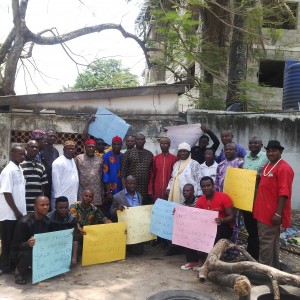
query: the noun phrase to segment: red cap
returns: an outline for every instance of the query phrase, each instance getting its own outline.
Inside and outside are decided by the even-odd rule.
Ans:
[[[117,142],[118,142],[122,143],[122,138],[118,136],[116,136],[112,138],[112,143]]]
[[[96,144],[95,140],[91,139],[87,139],[89,140],[85,140],[87,141],[83,144],[86,145],[91,144],[96,145]]]

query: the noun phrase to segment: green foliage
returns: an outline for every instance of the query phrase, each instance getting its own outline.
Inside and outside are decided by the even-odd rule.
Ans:
[[[99,88],[122,87],[134,87],[139,85],[138,79],[136,75],[131,74],[128,69],[122,67],[121,61],[114,59],[107,59],[109,60],[102,59],[98,59],[89,65],[86,70],[82,73],[76,78],[75,85],[70,89],[76,91],[87,90],[91,90]]]

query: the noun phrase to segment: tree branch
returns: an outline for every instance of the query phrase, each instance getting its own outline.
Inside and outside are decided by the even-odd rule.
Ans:
[[[28,30],[27,41],[42,45],[50,45],[61,44],[79,37],[89,34],[99,32],[106,30],[113,30],[111,29],[117,30],[125,37],[123,38],[128,38],[132,39],[137,42],[143,51],[145,56],[146,62],[149,68],[152,66],[149,58],[148,53],[149,49],[145,46],[145,42],[141,40],[135,35],[128,32],[120,25],[111,23],[107,23],[105,24],[101,24],[87,27],[83,28],[64,34],[51,37],[45,37],[35,34]]]

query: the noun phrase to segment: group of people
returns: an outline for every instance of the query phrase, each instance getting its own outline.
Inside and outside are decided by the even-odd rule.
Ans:
[[[203,133],[197,145],[192,147],[186,142],[179,144],[177,155],[169,153],[171,142],[166,136],[159,140],[161,153],[155,156],[144,147],[146,140],[142,133],[126,137],[126,153],[121,152],[123,141],[121,137],[115,135],[109,147],[103,140],[88,136],[88,126],[95,119],[91,116],[83,132],[84,152],[76,156],[77,146],[73,140],[65,141],[62,156],[54,146],[58,135],[52,130],[36,130],[32,132],[32,138],[25,146],[15,145],[10,150],[10,161],[0,174],[0,223],[2,250],[1,257],[2,274],[14,272],[16,284],[25,284],[24,273],[27,267],[31,265],[34,234],[74,228],[73,241],[72,264],[77,262],[78,252],[82,245],[82,237],[85,233],[83,226],[98,224],[105,224],[117,221],[117,211],[130,207],[154,203],[158,198],[193,207],[219,211],[219,217],[215,220],[218,225],[216,242],[221,238],[231,238],[235,242],[237,237],[236,224],[238,211],[234,209],[230,197],[223,192],[226,168],[243,168],[257,171],[256,192],[253,212],[242,211],[246,228],[249,234],[247,250],[254,258],[267,265],[279,268],[279,240],[280,226],[289,227],[291,216],[291,198],[293,175],[293,169],[280,157],[284,149],[278,141],[270,140],[266,148],[266,153],[262,151],[263,145],[259,137],[250,137],[248,154],[242,146],[234,143],[231,130],[222,130],[221,135],[222,149],[217,157],[216,152],[220,144],[218,137],[206,126],[201,127]],[[190,249],[185,249],[187,263],[181,267],[185,270],[198,265],[203,254]],[[134,253],[142,253],[144,245],[136,245],[132,249]],[[213,145],[208,147],[211,138]]]

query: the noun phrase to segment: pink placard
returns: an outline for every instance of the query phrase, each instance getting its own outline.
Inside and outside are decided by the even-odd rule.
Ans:
[[[214,241],[216,237],[217,229],[217,225],[215,220],[218,216],[218,211],[213,211],[200,209],[183,206],[178,205],[175,210],[172,240],[172,243],[178,245],[188,248],[208,253],[210,252],[214,245]]]

